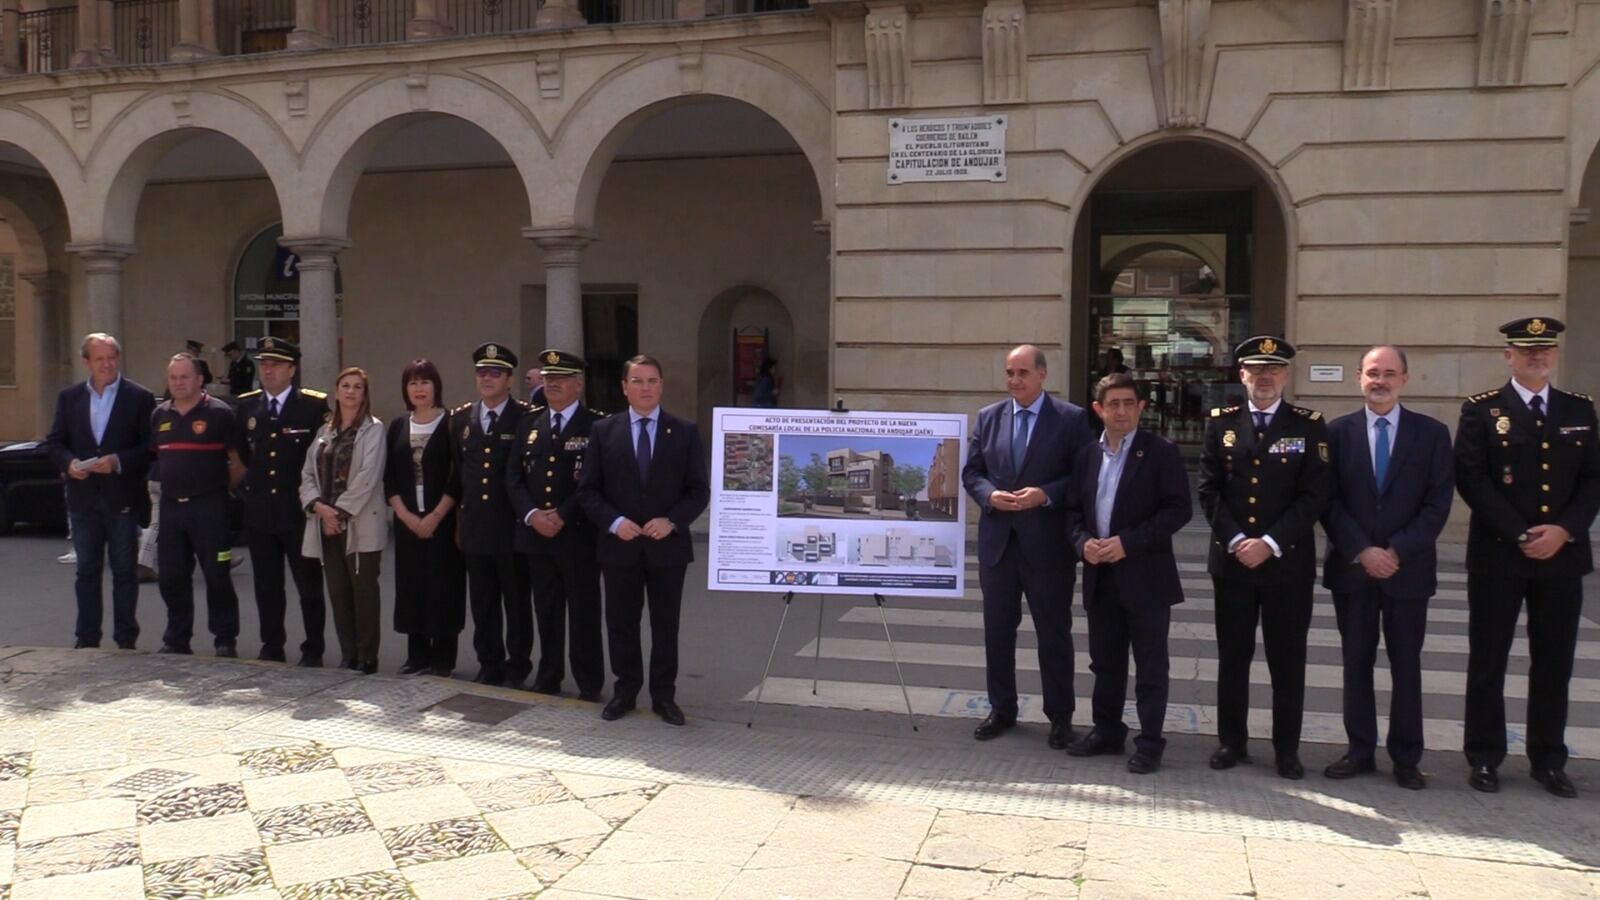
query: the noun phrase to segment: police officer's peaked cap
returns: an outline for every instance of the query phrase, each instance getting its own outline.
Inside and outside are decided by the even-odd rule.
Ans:
[[[257,346],[256,359],[261,360],[274,360],[292,363],[298,363],[301,358],[301,351],[295,343],[278,337],[265,337],[260,340]]]
[[[1240,343],[1235,350],[1235,361],[1241,365],[1287,365],[1295,355],[1297,349],[1286,340],[1273,336],[1254,336]]]
[[[514,371],[518,365],[518,359],[514,352],[502,344],[488,342],[477,347],[473,354],[474,367],[499,367]]]
[[[541,374],[546,376],[555,375],[580,375],[584,373],[586,363],[582,358],[575,354],[556,349],[548,349],[540,353],[538,358]]]
[[[225,353],[240,350],[242,349],[237,341],[229,341],[220,347],[220,350]]]
[[[1515,320],[1500,326],[1498,330],[1506,336],[1506,342],[1509,346],[1520,347],[1553,347],[1558,345],[1560,333],[1565,330],[1565,324],[1559,320],[1548,317],[1529,317]]]
[[[202,351],[204,348],[204,344],[200,341],[192,339],[187,339],[185,343],[186,348],[191,348],[197,351]]]

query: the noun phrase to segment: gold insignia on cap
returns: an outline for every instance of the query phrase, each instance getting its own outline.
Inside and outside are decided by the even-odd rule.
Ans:
[[[1270,355],[1275,353],[1278,347],[1275,341],[1269,337],[1261,341],[1259,345],[1260,352]]]
[[[1526,332],[1530,335],[1538,335],[1544,333],[1547,327],[1545,322],[1539,318],[1533,318],[1526,327]]]
[[[497,359],[499,354],[498,347],[493,343],[487,345],[485,352],[486,359]]]
[[[560,359],[559,354],[553,350],[545,354],[545,360],[547,364],[554,365],[558,363]]]
[[[1509,434],[1511,430],[1511,421],[1509,417],[1501,416],[1496,420],[1495,427],[1498,434],[1503,435]]]
[[[263,350],[271,351],[275,349],[275,345],[273,339],[269,337],[262,340],[259,347]]]

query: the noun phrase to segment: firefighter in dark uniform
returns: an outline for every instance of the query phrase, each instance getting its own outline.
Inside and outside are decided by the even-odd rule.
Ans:
[[[1498,790],[1497,770],[1507,754],[1504,678],[1520,611],[1526,600],[1529,655],[1526,746],[1533,778],[1558,797],[1574,798],[1578,791],[1564,771],[1569,752],[1563,740],[1582,602],[1582,577],[1593,570],[1589,529],[1600,507],[1600,429],[1591,397],[1557,389],[1548,382],[1558,360],[1561,321],[1531,316],[1500,326],[1508,345],[1504,352],[1512,378],[1501,388],[1475,395],[1464,402],[1455,442],[1458,491],[1471,509],[1466,560],[1468,573],[1469,645],[1464,744],[1472,787],[1488,793]]]
[[[1330,502],[1332,487],[1325,422],[1319,412],[1289,404],[1282,398],[1295,348],[1281,337],[1257,336],[1242,342],[1234,352],[1248,396],[1247,403],[1212,410],[1204,435],[1199,496],[1212,530],[1208,566],[1214,585],[1219,664],[1217,705],[1220,746],[1210,759],[1212,769],[1227,769],[1250,759],[1247,753],[1250,676],[1258,619],[1272,682],[1272,737],[1278,775],[1294,780],[1304,776],[1298,753],[1304,706],[1306,653],[1317,565],[1313,527]]]
[[[480,345],[473,353],[478,400],[453,409],[449,423],[454,469],[452,492],[459,502],[458,542],[465,558],[474,631],[473,644],[481,667],[474,681],[487,685],[519,684],[532,672],[533,621],[526,559],[516,548],[517,521],[504,482],[507,463],[515,451],[519,428],[530,407],[510,395],[518,357],[503,345],[491,342]]]
[[[293,342],[268,336],[257,345],[262,389],[241,394],[237,415],[244,424],[246,476],[242,485],[244,522],[251,559],[262,644],[259,659],[285,663],[286,615],[285,562],[296,586],[305,634],[298,665],[305,667],[321,667],[327,611],[320,565],[300,554],[307,516],[297,500],[305,454],[319,428],[331,417],[326,394],[294,385],[301,352]]]
[[[206,584],[208,622],[218,657],[236,657],[239,626],[238,600],[230,576],[231,551],[227,515],[227,495],[245,474],[239,452],[241,436],[232,407],[203,391],[201,370],[193,356],[178,354],[168,363],[167,378],[171,398],[158,405],[152,416],[153,441],[162,474],[158,567],[160,591],[168,611],[168,622],[159,653],[191,654],[194,611],[192,575],[197,558]]]
[[[595,559],[596,531],[579,508],[576,495],[591,426],[604,415],[582,405],[585,362],[574,354],[552,349],[539,355],[547,408],[536,409],[524,418],[505,478],[518,521],[517,547],[527,555],[540,648],[538,665],[530,687],[536,693],[559,694],[564,677],[565,644],[571,640],[571,667],[582,699],[598,703],[604,683],[600,571]]]

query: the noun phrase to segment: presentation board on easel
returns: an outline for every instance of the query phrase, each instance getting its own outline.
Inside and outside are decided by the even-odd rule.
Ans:
[[[965,585],[965,513],[960,475],[966,448],[967,416],[959,414],[731,408],[714,408],[708,586],[710,590],[962,598]]]

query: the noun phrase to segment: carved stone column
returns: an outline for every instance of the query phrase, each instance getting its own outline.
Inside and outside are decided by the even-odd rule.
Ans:
[[[1347,25],[1344,43],[1343,84],[1344,90],[1387,90],[1390,85],[1390,62],[1394,39],[1394,23],[1399,0],[1347,0]]]
[[[1203,123],[1201,107],[1204,64],[1211,6],[1211,0],[1157,0],[1162,44],[1159,58],[1165,102],[1166,126],[1170,128],[1184,128],[1197,127]]]
[[[900,108],[910,106],[911,46],[910,36],[911,16],[905,4],[870,8],[865,19],[865,30],[869,107],[875,109]]]
[[[336,299],[337,254],[350,246],[348,241],[320,238],[289,239],[280,237],[279,244],[298,256],[300,345],[302,356],[300,371],[304,385],[330,391],[340,367]]]
[[[990,105],[1026,102],[1028,62],[1025,26],[1026,22],[1026,9],[1019,0],[993,0],[984,9],[983,30],[984,102]]]
[[[73,67],[90,67],[104,64],[101,48],[102,41],[100,32],[102,24],[100,10],[101,0],[77,0],[77,47],[69,64]]]
[[[190,61],[212,57],[219,55],[216,19],[216,0],[178,0],[179,24],[179,42],[171,49],[170,58],[174,61]]]
[[[124,260],[134,252],[133,246],[95,242],[75,242],[66,244],[65,249],[83,259],[86,282],[88,331],[109,333],[122,340],[124,333],[124,313],[121,292],[121,278]]]
[[[1525,83],[1527,57],[1531,41],[1531,29],[1536,0],[1479,0],[1481,7],[1479,43],[1478,86],[1515,86]]]
[[[578,8],[576,0],[548,0],[536,11],[535,25],[540,28],[552,27],[557,28],[577,27],[586,24],[586,19]]]
[[[305,50],[333,47],[335,43],[332,36],[330,0],[295,0],[295,26],[287,38],[288,49]]]
[[[18,73],[22,71],[21,49],[22,43],[20,39],[21,33],[20,5],[19,0],[0,0],[0,36],[7,36],[4,40],[0,40],[0,73]]]
[[[524,236],[534,241],[543,253],[546,280],[545,301],[546,305],[545,342],[547,346],[582,355],[584,348],[582,305],[582,287],[580,269],[582,252],[596,237],[591,233],[576,229],[546,229],[529,227],[523,230]]]
[[[414,17],[408,22],[407,33],[410,39],[419,39],[447,36],[453,34],[455,30],[451,23],[449,4],[452,0],[414,0]]]

